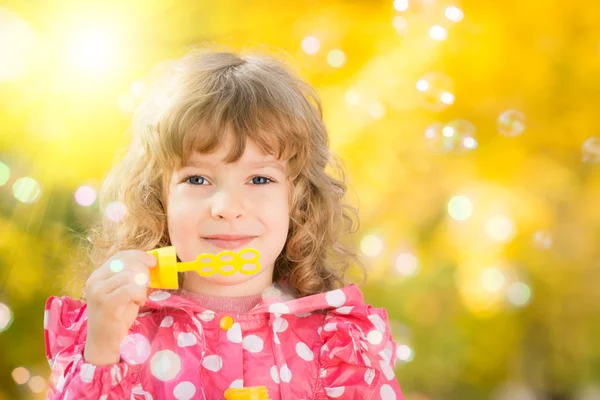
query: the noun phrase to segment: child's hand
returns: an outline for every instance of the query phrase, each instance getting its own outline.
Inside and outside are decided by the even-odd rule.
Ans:
[[[103,265],[94,271],[86,283],[88,319],[88,329],[84,355],[85,361],[95,365],[109,365],[120,362],[120,343],[124,339],[137,316],[140,307],[146,302],[150,268],[156,265],[155,257],[140,250],[126,250],[117,253]]]

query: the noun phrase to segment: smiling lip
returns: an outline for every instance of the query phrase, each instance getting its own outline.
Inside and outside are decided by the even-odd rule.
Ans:
[[[203,239],[215,246],[220,248],[227,249],[235,249],[243,246],[254,239],[256,237],[248,236],[222,235],[214,235],[216,236],[204,237]]]

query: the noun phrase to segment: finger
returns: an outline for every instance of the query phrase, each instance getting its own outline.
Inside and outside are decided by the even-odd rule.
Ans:
[[[129,283],[131,284],[124,285],[118,288],[106,296],[106,303],[114,305],[125,305],[129,303],[129,302],[133,302],[140,306],[144,305],[146,301],[147,295],[147,286],[142,286],[136,283]]]
[[[104,280],[99,282],[95,285],[93,289],[93,293],[100,295],[105,295],[112,292],[118,288],[124,285],[134,282],[135,271],[127,269],[115,274]]]
[[[144,272],[148,275],[148,266],[138,257],[115,257],[96,270],[88,280],[87,286],[93,286],[97,283],[105,280],[126,269],[132,270],[138,272]]]

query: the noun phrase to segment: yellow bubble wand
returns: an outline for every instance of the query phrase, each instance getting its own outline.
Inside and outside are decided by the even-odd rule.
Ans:
[[[147,251],[147,253],[152,255],[157,259],[157,263],[155,267],[149,269],[149,288],[172,289],[178,289],[178,272],[196,271],[200,276],[211,276],[217,273],[225,276],[229,276],[233,275],[237,272],[247,275],[255,274],[260,271],[261,267],[259,261],[260,254],[258,250],[251,248],[247,248],[237,252],[226,250],[214,255],[210,253],[204,253],[199,255],[194,261],[184,262],[178,262],[175,247],[170,246]],[[248,254],[252,254],[252,258],[244,258]],[[249,265],[253,268],[244,268]],[[225,267],[231,267],[226,270]],[[229,257],[232,259],[224,259]]]

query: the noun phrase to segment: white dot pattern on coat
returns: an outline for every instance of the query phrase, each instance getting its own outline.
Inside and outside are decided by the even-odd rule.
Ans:
[[[296,345],[296,352],[299,356],[301,358],[306,361],[313,361],[314,359],[314,354],[306,344],[302,342],[298,342]]]
[[[250,352],[255,353],[257,353],[263,350],[264,346],[264,344],[263,340],[259,337],[255,335],[249,335],[243,338],[243,348]]]
[[[156,302],[163,301],[171,297],[171,294],[168,292],[160,290],[158,290],[153,292],[147,297],[151,300]]]
[[[288,327],[289,325],[288,321],[284,318],[277,317],[279,318],[276,318],[273,324],[273,330],[278,333],[284,332]]]
[[[229,330],[227,330],[227,334],[226,335],[229,341],[233,343],[238,343],[238,344],[242,342],[242,335],[240,323],[235,322]]]
[[[181,360],[179,355],[170,350],[160,350],[153,355],[150,361],[151,372],[153,376],[162,381],[168,381],[175,378],[181,370]]]
[[[382,333],[385,333],[386,329],[385,324],[381,317],[376,314],[372,314],[368,316],[369,320],[373,323],[377,330]]]
[[[244,383],[243,379],[236,379],[238,380],[234,380],[230,385],[229,388],[243,388]]]
[[[375,369],[371,368],[370,368],[365,371],[364,380],[368,385],[371,385],[375,376]]]
[[[269,306],[269,312],[276,314],[289,314],[290,310],[288,306],[284,304],[280,303],[274,303]]]
[[[166,316],[161,322],[160,327],[162,327],[167,328],[172,326],[173,324],[173,317],[171,316]]]
[[[382,400],[396,400],[396,395],[393,389],[390,385],[386,384],[383,384],[380,389],[380,396]]]
[[[279,372],[276,365],[275,365],[271,367],[270,372],[271,377],[275,383],[279,384],[280,382]]]
[[[197,342],[196,336],[191,332],[180,332],[177,337],[177,343],[179,347],[187,347],[194,346]]]
[[[184,381],[177,384],[173,390],[173,394],[175,399],[180,400],[189,400],[193,398],[196,393],[196,388],[192,382]]]
[[[343,395],[344,391],[345,391],[345,387],[341,386],[342,387],[325,387],[325,390],[328,396],[334,398],[338,398]]]
[[[346,301],[346,297],[344,293],[341,289],[337,289],[326,293],[325,297],[326,299],[327,304],[332,307],[339,307],[343,306]]]
[[[218,372],[223,367],[223,363],[222,358],[218,355],[207,355],[202,361],[202,366],[206,369],[213,372]]]
[[[288,368],[287,363],[283,365],[280,370],[280,378],[282,382],[288,383],[291,381],[292,377],[292,373],[290,369]]]
[[[80,378],[83,382],[87,383],[91,383],[93,379],[96,366],[91,364],[85,363],[83,363],[80,368]]]

